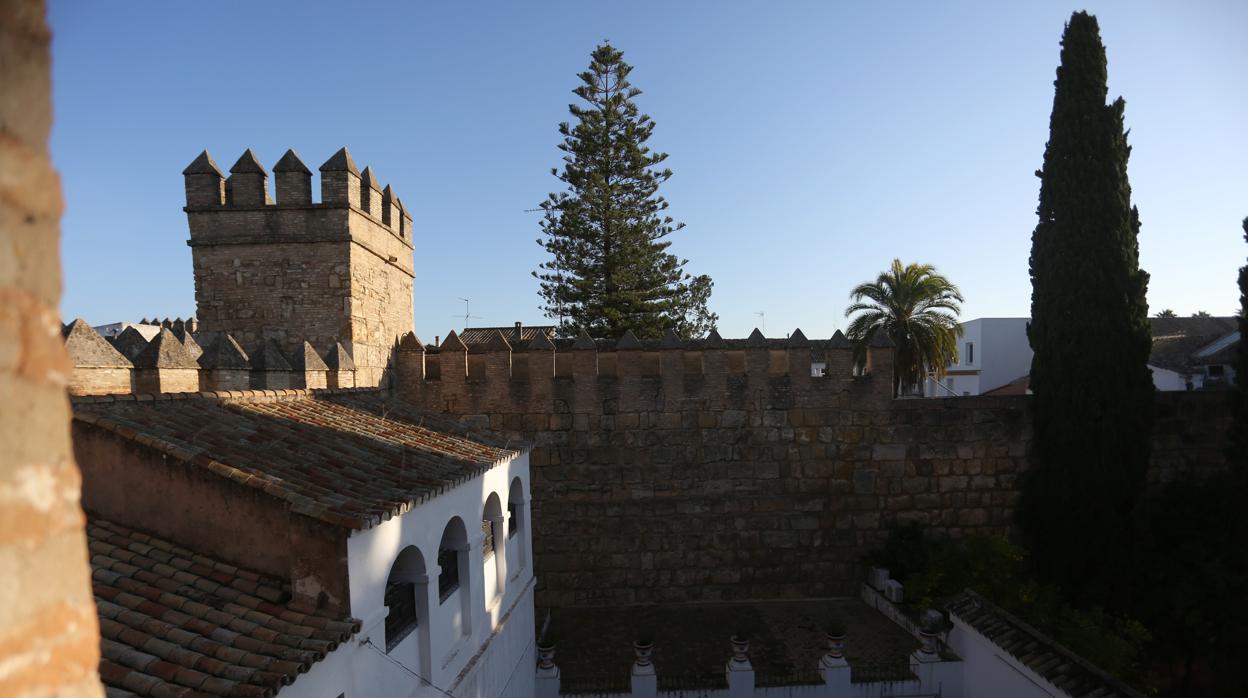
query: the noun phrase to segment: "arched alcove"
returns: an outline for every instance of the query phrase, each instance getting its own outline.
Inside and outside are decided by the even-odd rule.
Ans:
[[[444,612],[449,611],[450,630],[454,637],[470,634],[472,629],[471,610],[471,575],[468,557],[469,544],[466,526],[460,517],[456,516],[450,519],[445,527],[439,544],[438,559],[439,572],[438,579],[438,592],[439,604]]]
[[[505,530],[501,501],[497,493],[491,492],[488,497],[484,506],[482,516],[484,579],[484,597],[487,604],[504,593],[506,581],[507,558]]]
[[[385,643],[387,652],[406,665],[417,667],[421,675],[428,676],[430,664],[430,630],[428,578],[424,556],[416,546],[408,546],[401,551],[392,566],[386,582],[384,601],[387,611],[385,622]]]
[[[528,505],[522,479],[517,476],[511,481],[507,502],[507,545],[509,557],[508,563],[513,573],[517,573],[528,565]]]

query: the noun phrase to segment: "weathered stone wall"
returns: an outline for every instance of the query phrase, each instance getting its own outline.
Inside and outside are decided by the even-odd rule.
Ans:
[[[554,606],[842,595],[853,593],[861,579],[861,556],[880,544],[893,524],[913,522],[952,534],[1009,533],[1031,439],[1030,400],[1026,396],[891,400],[887,380],[851,376],[842,350],[828,349],[833,376],[810,378],[808,347],[691,351],[497,351],[471,355],[445,351],[427,356],[407,344],[398,354],[399,391],[426,408],[463,415],[468,421],[532,440],[534,546],[540,604]],[[1218,466],[1224,426],[1216,394],[1162,395],[1155,481]],[[889,366],[889,350],[876,350],[876,366]]]
[[[320,204],[311,202],[310,176],[291,173],[278,174],[304,180],[295,195],[283,197],[280,185],[278,201],[240,202],[238,194],[203,195],[201,184],[219,182],[218,176],[200,171],[187,174],[187,211],[194,268],[197,316],[203,332],[229,332],[250,352],[264,339],[274,339],[289,357],[306,339],[323,355],[340,341],[351,351],[357,370],[357,385],[378,385],[395,340],[413,327],[412,286],[414,278],[410,219],[397,208],[387,212],[383,221],[379,205],[361,208],[358,173],[336,172],[333,176],[355,184]],[[259,178],[253,186],[264,187]]]
[[[0,696],[101,696],[97,673],[99,634],[90,581],[83,516],[79,503],[80,479],[70,448],[65,384],[70,371],[57,309],[61,278],[58,253],[59,227],[62,205],[59,181],[46,152],[51,119],[49,35],[43,2],[36,0],[0,0],[0,397],[0,574]]]

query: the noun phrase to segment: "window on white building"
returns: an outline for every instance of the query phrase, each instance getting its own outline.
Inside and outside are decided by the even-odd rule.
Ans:
[[[391,652],[410,635],[421,626],[421,617],[427,617],[427,581],[424,558],[416,546],[409,546],[401,552],[392,566],[386,582],[383,601],[387,611],[384,628],[387,653]],[[427,640],[421,639],[423,645]]]
[[[968,341],[965,346],[966,346],[966,364],[970,365],[974,363],[974,343]]]

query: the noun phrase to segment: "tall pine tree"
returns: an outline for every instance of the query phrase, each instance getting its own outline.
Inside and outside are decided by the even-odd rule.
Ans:
[[[1126,517],[1143,491],[1149,454],[1154,389],[1147,363],[1151,346],[1146,297],[1148,276],[1138,265],[1139,212],[1131,205],[1127,166],[1130,151],[1123,126],[1124,100],[1107,105],[1107,62],[1096,19],[1084,12],[1074,14],[1065,28],[1047,144],[1044,156],[1038,212],[1030,262],[1033,291],[1029,340],[1034,352],[1031,374],[1035,423],[1035,464],[1024,484],[1020,506],[1024,540],[1043,579],[1060,584],[1078,600],[1093,600],[1120,543]]]
[[[645,145],[656,124],[632,101],[642,92],[627,81],[632,67],[623,61],[623,53],[606,43],[594,49],[589,69],[579,74],[582,83],[573,92],[586,103],[568,105],[576,124],[561,123],[563,166],[551,173],[567,185],[566,191],[551,194],[541,205],[545,213],[541,226],[545,238],[537,240],[552,256],[533,275],[539,279],[545,315],[559,320],[561,333],[569,335],[585,330],[594,337],[617,337],[630,329],[640,338],[658,338],[671,328],[683,337],[698,337],[714,328],[717,318],[707,307],[713,284],[709,276],[694,277],[683,270],[687,261],[667,252],[670,234],[684,227],[664,213],[669,205],[658,193],[659,186],[673,175],[669,168],[660,169],[668,154],[653,152]]]

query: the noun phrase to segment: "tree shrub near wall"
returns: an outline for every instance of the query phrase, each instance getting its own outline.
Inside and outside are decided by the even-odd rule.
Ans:
[[[1150,657],[1149,648],[1150,635],[1145,626],[1123,614],[1109,612],[1102,608],[1075,609],[1056,585],[1038,583],[1030,573],[1027,557],[1021,548],[1001,536],[972,536],[957,540],[926,536],[916,526],[892,529],[883,549],[869,559],[875,563],[887,567],[893,577],[902,580],[908,607],[915,616],[927,609],[941,607],[944,601],[965,589],[972,589],[1089,661],[1129,683],[1143,687]]]
[[[1057,584],[1081,604],[1105,597],[1106,574],[1121,547],[1129,515],[1144,487],[1148,460],[1154,389],[1147,364],[1151,343],[1145,296],[1149,276],[1138,267],[1139,213],[1131,206],[1127,167],[1129,152],[1123,125],[1124,101],[1106,105],[1107,63],[1096,19],[1081,11],[1072,16],[1065,30],[1041,181],[1040,200],[1030,262],[1033,291],[1029,339],[1034,352],[1030,383],[1034,396],[1036,466],[1026,479],[1019,508],[1023,539],[1042,580]]]

